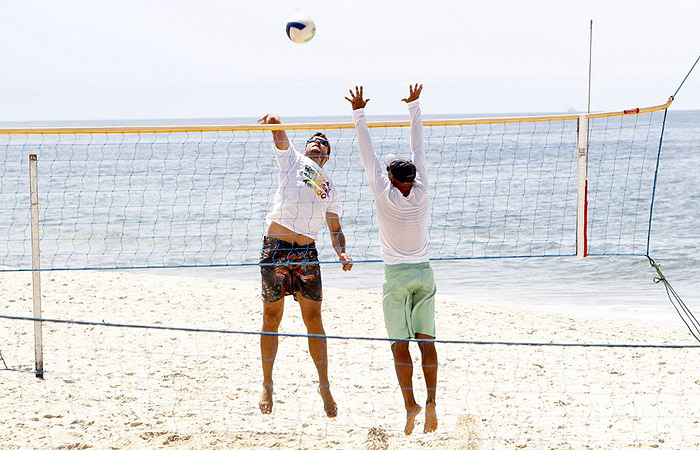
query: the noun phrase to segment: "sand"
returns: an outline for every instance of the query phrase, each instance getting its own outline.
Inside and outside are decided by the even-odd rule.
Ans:
[[[437,343],[440,367],[438,389],[438,432],[424,435],[420,416],[413,436],[403,435],[405,416],[387,341],[328,339],[332,389],[340,411],[336,419],[326,418],[316,388],[316,374],[303,337],[282,337],[275,369],[275,403],[273,415],[261,416],[257,404],[262,384],[257,334],[214,333],[51,323],[43,323],[45,379],[34,377],[33,323],[0,318],[0,390],[0,449],[238,449],[269,448],[292,449],[610,449],[639,448],[700,449],[700,348],[646,348],[633,345],[697,345],[682,323],[666,326],[567,316],[484,304],[465,290],[464,298],[437,298],[438,338],[473,343]],[[42,273],[44,318],[97,322],[257,332],[262,324],[258,282],[232,280],[154,275],[146,272],[84,271]],[[327,335],[385,337],[379,292],[369,290],[341,290],[325,287],[324,320]],[[0,315],[32,316],[31,273],[0,273]],[[280,333],[304,334],[305,330],[295,301],[287,299]],[[425,401],[425,387],[418,363],[413,376],[418,402]],[[512,345],[503,343],[567,343],[593,346]],[[629,344],[633,347],[610,347],[601,344]],[[413,345],[414,362],[418,362],[418,349]]]

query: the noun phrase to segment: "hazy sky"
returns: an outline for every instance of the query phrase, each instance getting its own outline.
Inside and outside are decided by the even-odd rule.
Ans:
[[[350,115],[349,105],[343,98],[349,87],[363,83],[371,100],[368,114],[405,114],[401,98],[406,95],[409,82],[424,82],[422,102],[424,114],[462,114],[586,110],[590,19],[594,21],[593,50],[592,110],[622,109],[663,103],[676,89],[700,53],[700,0],[577,1],[359,0],[236,1],[192,0],[48,1],[0,0],[0,121],[256,117],[273,110],[284,116]],[[285,37],[286,18],[299,12],[310,15],[317,25],[317,35],[309,44],[294,44]],[[700,109],[700,67],[696,68],[677,97],[673,109]]]

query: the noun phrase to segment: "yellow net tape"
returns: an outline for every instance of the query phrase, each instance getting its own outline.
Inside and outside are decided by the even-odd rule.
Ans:
[[[248,124],[236,125],[201,125],[179,126],[142,126],[46,127],[0,128],[0,135],[17,134],[82,134],[105,133],[166,133],[189,132],[220,132],[235,131],[274,130],[348,129],[354,128],[354,124],[350,122],[338,122],[336,123],[297,123],[273,125]],[[423,121],[424,126],[451,126],[485,124],[522,123],[575,120],[581,117],[590,119],[650,113],[667,109],[673,101],[672,96],[665,104],[624,110],[586,114],[569,114],[553,115],[450,119],[429,119]],[[399,121],[385,121],[369,122],[368,127],[375,128],[409,127],[409,122],[405,120]]]

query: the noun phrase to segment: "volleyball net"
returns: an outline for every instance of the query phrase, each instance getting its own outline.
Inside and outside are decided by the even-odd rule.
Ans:
[[[271,148],[270,125],[195,127],[17,128],[0,130],[0,270],[31,270],[28,155],[36,154],[41,269],[109,269],[257,265],[265,223],[277,186],[278,168]],[[665,105],[597,114],[436,120],[424,120],[426,152],[432,191],[432,210],[429,230],[431,258],[442,259],[647,254],[656,172],[668,101]],[[312,131],[323,131],[330,139],[333,151],[326,167],[342,200],[342,223],[350,254],[356,262],[379,260],[378,232],[372,199],[358,155],[352,123],[283,124],[299,151]],[[408,121],[369,123],[377,154],[409,154]],[[319,242],[321,263],[336,261],[325,230]]]
[[[405,416],[387,341],[364,329],[359,337],[357,318],[364,314],[376,321],[370,330],[382,330],[380,300],[372,297],[368,305],[330,292],[326,313],[333,331],[328,338],[330,377],[341,415],[332,421],[323,416],[301,317],[284,319],[276,365],[275,406],[272,416],[262,416],[256,406],[260,387],[259,332],[247,330],[259,320],[257,289],[244,289],[245,282],[172,279],[155,287],[149,276],[114,271],[80,272],[75,270],[257,265],[266,216],[277,188],[278,167],[271,149],[270,125],[198,127],[17,128],[0,130],[0,288],[7,298],[0,328],[0,370],[6,395],[0,397],[6,427],[0,427],[0,438],[13,448],[90,448],[96,444],[121,448],[362,448],[369,450],[403,448],[416,444],[400,432]],[[648,255],[657,168],[668,102],[664,105],[610,113],[477,119],[424,120],[426,152],[432,191],[430,243],[433,260],[598,255]],[[478,332],[491,333],[493,313],[475,320],[474,311],[453,305],[438,312],[440,323],[465,333],[437,342],[440,372],[438,411],[442,433],[419,437],[422,448],[476,449],[515,448],[541,449],[658,447],[697,448],[698,346],[671,345],[555,344],[546,323],[533,343],[478,340]],[[313,131],[323,131],[333,144],[327,167],[343,201],[341,221],[354,262],[379,261],[378,231],[372,199],[357,152],[354,127],[351,123],[283,124],[299,151]],[[378,154],[408,154],[408,122],[370,122],[370,131]],[[26,273],[33,268],[32,228],[37,227],[42,270],[55,271],[44,278],[45,306],[29,317]],[[336,262],[325,231],[319,240],[321,263]],[[27,380],[23,373],[44,374],[43,356],[31,362],[32,346],[36,355],[47,354],[48,381]],[[416,391],[421,389],[421,371],[416,369]],[[31,208],[36,208],[38,221],[31,222]],[[563,330],[572,324],[549,324]]]

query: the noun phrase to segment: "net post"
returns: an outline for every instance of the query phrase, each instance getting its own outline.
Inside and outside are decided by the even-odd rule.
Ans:
[[[580,115],[578,119],[577,151],[578,155],[577,199],[576,253],[578,257],[587,257],[587,217],[588,203],[587,199],[588,187],[588,126],[589,124],[587,115]]]
[[[37,168],[37,154],[29,154],[30,202],[31,244],[32,248],[32,276],[33,298],[33,307],[34,319],[41,319],[42,315],[41,300],[41,283],[40,260],[39,235],[38,181]],[[40,320],[35,320],[34,325],[35,351],[35,373],[37,378],[43,379],[43,346],[42,323]]]

